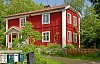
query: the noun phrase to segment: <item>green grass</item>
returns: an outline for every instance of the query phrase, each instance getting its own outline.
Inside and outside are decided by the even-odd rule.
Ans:
[[[89,53],[91,54],[83,55],[74,55],[72,54],[64,56],[68,58],[75,59],[86,60],[99,61],[100,61],[100,57],[96,57],[95,54]]]
[[[47,62],[47,64],[64,64],[60,62],[58,62],[58,61],[47,58],[45,58]]]

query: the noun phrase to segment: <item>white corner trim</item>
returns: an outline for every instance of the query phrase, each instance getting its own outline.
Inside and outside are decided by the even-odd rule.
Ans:
[[[8,35],[6,35],[6,46],[7,48],[8,40]]]
[[[80,47],[80,17],[78,21],[79,21],[79,49]]]
[[[8,29],[8,19],[6,19],[6,32]],[[8,44],[8,35],[6,35],[6,48]]]
[[[72,6],[70,5],[69,5],[64,8],[67,9],[68,9]]]
[[[6,32],[8,29],[8,19],[6,19]]]
[[[42,14],[42,24],[50,24],[50,13],[43,13],[45,14]],[[48,14],[49,16],[49,23],[43,23],[43,15],[46,15]]]
[[[63,49],[66,45],[66,9],[63,9],[62,12],[62,47]]]
[[[49,33],[49,40],[48,41],[44,41],[43,38],[42,39],[42,42],[50,42],[50,31],[46,31],[42,32],[42,37],[43,37],[43,33],[49,32],[47,33]]]
[[[26,22],[26,17],[23,17],[19,18],[19,25],[20,27],[24,27],[26,26],[21,26],[21,19],[25,18],[25,24]]]

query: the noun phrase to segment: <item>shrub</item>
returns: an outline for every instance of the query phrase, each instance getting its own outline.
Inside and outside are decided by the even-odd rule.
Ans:
[[[75,48],[73,44],[69,43],[70,44],[67,44],[65,48],[72,49],[74,49]]]
[[[41,51],[42,54],[51,55],[58,55],[56,56],[60,55],[59,56],[63,55],[63,51],[60,45],[55,43],[49,43],[47,46],[47,47],[42,48]]]
[[[97,51],[96,52],[96,57],[100,58],[100,50],[99,50]]]

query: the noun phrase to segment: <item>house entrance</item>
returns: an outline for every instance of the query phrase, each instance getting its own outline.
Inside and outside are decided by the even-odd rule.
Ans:
[[[12,33],[12,43],[14,40],[14,38],[18,38],[18,34],[16,33]]]

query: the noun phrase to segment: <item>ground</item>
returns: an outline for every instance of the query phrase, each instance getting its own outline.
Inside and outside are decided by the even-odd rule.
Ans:
[[[73,59],[66,58],[62,57],[58,57],[46,56],[47,58],[51,58],[52,59],[63,63],[64,64],[100,64],[100,62],[98,61],[93,61],[85,60]]]

